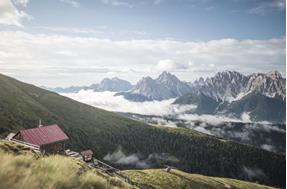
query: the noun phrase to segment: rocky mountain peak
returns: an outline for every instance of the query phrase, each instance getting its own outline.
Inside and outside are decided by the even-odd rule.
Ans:
[[[279,71],[275,70],[268,72],[266,75],[271,78],[274,79],[282,78],[282,76]]]
[[[170,82],[176,82],[180,81],[176,76],[166,71],[163,71],[158,77],[156,80],[160,82],[165,82],[163,83]]]
[[[152,79],[150,76],[142,78],[130,92],[127,92],[131,95],[126,95],[126,96],[134,98],[134,95],[131,94],[135,94],[143,96],[147,99],[152,100],[163,100],[178,97],[187,93],[191,91],[191,87],[185,82],[181,81],[174,75],[166,71],[163,71],[156,79]],[[135,99],[131,99],[129,100],[133,100]]]
[[[205,83],[205,81],[203,77],[201,77],[197,80],[196,80],[192,83],[191,84],[192,87],[200,87],[204,85]]]
[[[138,83],[138,84],[140,83],[149,82],[147,83],[154,82],[154,80],[149,76],[146,77],[143,77]]]
[[[224,72],[219,72],[212,78],[225,79],[230,79],[243,77],[243,74],[240,73],[235,71],[222,71]]]
[[[94,91],[111,91],[115,92],[126,91],[132,88],[132,84],[127,81],[120,79],[116,77],[112,78],[107,78],[103,79],[100,83],[93,86],[90,87],[92,87]]]

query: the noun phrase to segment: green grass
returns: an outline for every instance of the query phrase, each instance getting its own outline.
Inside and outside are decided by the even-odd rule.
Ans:
[[[10,142],[0,141],[0,188],[3,189],[104,189],[108,188],[115,189],[126,189],[133,188],[117,178],[106,175],[95,169],[91,169],[82,162],[69,157],[59,156],[59,155],[44,157],[38,156],[34,154],[28,149],[23,148]],[[18,152],[15,153],[16,148]]]
[[[12,142],[9,142],[5,140],[0,140],[0,151],[3,152],[12,154],[17,155],[25,155],[27,154],[37,156],[35,157],[40,156],[34,152],[29,148],[22,145],[16,144]]]
[[[99,159],[103,158],[107,153],[112,153],[120,147],[127,155],[134,153],[140,154],[146,158],[153,153],[167,153],[177,161],[167,163],[187,172],[190,172],[213,176],[227,177],[246,180],[250,179],[243,172],[243,167],[248,167],[262,170],[266,176],[266,178],[255,179],[262,183],[277,186],[285,186],[285,156],[272,153],[246,145],[244,145],[229,141],[223,141],[217,138],[210,136],[188,129],[183,129],[156,127],[152,126],[123,117],[117,114],[89,106],[59,95],[39,88],[32,85],[26,84],[0,74],[0,136],[4,137],[10,132],[15,132],[24,128],[36,127],[40,118],[44,124],[52,124],[56,123],[66,132],[70,139],[68,145],[72,150],[79,151],[87,149],[92,149],[95,156]],[[157,167],[162,167],[162,165],[157,165]]]
[[[149,170],[130,170],[124,171],[125,174],[137,182],[145,185],[148,187],[156,189],[274,189],[274,188],[266,186],[248,182],[232,179],[223,178],[215,177],[210,177],[197,174],[191,174],[187,173],[174,169],[169,172],[163,169],[153,169]]]
[[[17,145],[11,142],[0,140],[0,189],[74,189],[131,189],[132,187],[119,179],[108,175],[96,169],[90,169],[84,162],[68,157],[57,155],[43,157],[43,156],[33,153],[30,149],[26,148],[21,145]],[[153,169],[149,170],[132,170],[122,171],[125,175],[129,176],[132,180],[142,184],[149,188],[160,189],[238,189],[271,189],[273,188],[257,184],[231,179],[204,176],[196,174],[190,174],[174,169],[168,172],[162,169]]]

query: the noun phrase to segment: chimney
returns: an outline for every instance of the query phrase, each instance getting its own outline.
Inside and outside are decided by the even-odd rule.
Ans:
[[[43,126],[40,118],[38,127],[42,127]]]

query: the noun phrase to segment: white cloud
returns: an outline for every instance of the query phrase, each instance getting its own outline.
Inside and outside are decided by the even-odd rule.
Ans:
[[[245,112],[243,112],[241,116],[241,119],[245,122],[252,122],[250,117],[249,113]]]
[[[23,26],[22,24],[23,20],[27,19],[31,19],[31,16],[30,16],[25,12],[23,10],[19,10],[15,5],[15,4],[20,5],[25,7],[27,5],[28,1],[29,0],[14,0],[16,1],[8,0],[1,0],[0,3],[0,25],[5,25],[22,27]]]
[[[121,6],[130,7],[130,8],[134,6],[135,4],[135,2],[127,0],[97,0],[105,4],[115,6]]]
[[[61,34],[65,33],[69,33],[82,34],[101,34],[105,31],[95,29],[85,28],[66,27],[33,27],[36,29],[45,30],[43,31],[48,32],[63,33]]]
[[[77,1],[73,0],[61,0],[59,1],[70,5],[76,8],[79,7],[79,3]]]
[[[248,10],[248,13],[251,14],[255,14],[260,15],[262,16],[267,14],[268,12],[276,10],[277,11],[282,11],[286,9],[286,0],[271,0],[269,1],[263,1],[259,3],[259,5]]]
[[[171,156],[167,153],[152,153],[150,154],[146,157],[142,155],[139,153],[135,153],[128,155],[126,155],[122,150],[120,146],[117,150],[112,153],[109,153],[105,155],[103,159],[106,161],[112,162],[116,164],[127,165],[131,165],[138,168],[146,168],[163,166],[158,162],[162,162],[162,160],[171,161],[170,158]]]
[[[194,127],[193,129],[200,132],[210,135],[212,135],[212,133],[207,129],[201,126],[196,126],[198,127]]]
[[[122,112],[129,112],[146,115],[170,115],[179,114],[184,112],[195,107],[192,105],[188,105],[184,106],[174,105],[172,104],[175,99],[172,99],[161,101],[135,102],[129,101],[123,98],[123,96],[114,96],[115,92],[95,92],[91,90],[83,90],[77,93],[65,93],[61,95],[63,95],[84,103],[100,108],[111,111]]]
[[[57,51],[56,54],[67,56],[76,56],[76,53],[74,53],[70,51]]]
[[[276,69],[285,75],[285,38],[262,40],[244,40],[226,39],[196,42],[184,42],[173,40],[120,40],[102,39],[94,37],[86,37],[50,34],[33,34],[21,31],[0,31],[0,54],[5,55],[0,57],[1,73],[8,73],[12,76],[37,85],[59,86],[80,85],[85,85],[96,82],[106,77],[108,73],[113,73],[113,75],[135,82],[142,77],[149,75],[153,77],[158,75],[161,70],[167,69],[171,72],[175,72],[180,79],[187,80],[191,80],[201,77],[210,76],[214,74],[218,71],[227,70],[236,70],[244,73],[261,72],[265,72]],[[75,74],[80,78],[74,81]]]
[[[160,60],[157,65],[157,69],[160,71],[170,71],[183,70],[187,70],[189,69],[191,65],[190,63],[180,62],[176,62],[172,60],[168,59],[163,59],[165,60]]]
[[[214,115],[202,114],[204,115],[192,114],[180,114],[182,115],[178,115],[177,118],[180,119],[188,121],[191,123],[195,121],[198,121],[206,123],[212,125],[219,125],[228,122],[244,122],[244,120],[242,120],[234,118],[224,116]]]
[[[103,159],[106,161],[112,162],[116,164],[127,165],[132,165],[139,168],[149,168],[151,165],[145,160],[140,160],[139,156],[136,154],[127,155],[124,153],[123,153],[121,149],[118,149],[118,150],[112,153],[113,154],[108,153]]]
[[[108,5],[115,6],[122,6],[132,8],[136,6],[145,5],[149,4],[150,5],[158,5],[163,3],[167,0],[97,0],[100,2]]]
[[[272,145],[266,144],[262,144],[260,147],[265,150],[269,151],[276,152],[276,147]]]
[[[29,1],[30,0],[14,0],[15,4],[21,5],[25,7],[26,7]]]
[[[185,120],[192,124],[196,121],[204,122],[205,123],[216,126],[220,125],[224,123],[231,122],[251,123],[252,123],[248,112],[243,112],[240,118],[236,118],[232,116],[226,117],[228,116],[220,115],[202,114],[203,115],[193,114],[181,114],[177,115],[177,118],[180,119]],[[266,131],[277,130],[275,131],[281,132],[285,132],[285,131],[276,127],[272,128],[273,127],[268,125],[270,125],[270,122],[266,121],[263,121],[259,122],[255,122],[253,123],[258,123],[263,125],[262,127],[260,124],[260,128],[255,128],[259,125],[255,124],[254,124],[252,128],[255,129],[263,129]]]
[[[266,178],[266,175],[265,174],[261,169],[248,167],[247,166],[243,166],[243,173],[251,179],[259,179]]]

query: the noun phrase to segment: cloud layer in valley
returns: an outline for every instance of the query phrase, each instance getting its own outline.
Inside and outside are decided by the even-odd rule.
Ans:
[[[145,157],[138,153],[135,153],[127,155],[123,152],[121,148],[118,148],[117,150],[112,153],[109,153],[105,155],[103,159],[106,161],[111,162],[115,164],[123,165],[127,166],[127,165],[139,168],[145,168],[158,167],[158,166],[162,167],[167,163],[174,163],[178,161],[179,161],[175,156],[171,156],[167,153],[152,153]]]
[[[145,160],[141,160],[139,156],[137,154],[133,154],[127,155],[124,153],[123,153],[121,149],[118,149],[118,150],[114,152],[111,155],[110,153],[106,155],[103,159],[106,161],[112,162],[116,164],[125,165],[130,165],[134,166],[138,168],[148,168],[152,166]]]
[[[161,101],[157,101],[135,102],[129,101],[123,98],[123,96],[114,96],[115,92],[95,92],[91,90],[82,90],[77,93],[63,93],[62,95],[66,96],[81,102],[100,108],[111,111],[122,112],[130,112],[139,114],[150,115],[160,115],[158,116],[167,115],[173,115],[182,113],[195,107],[196,106],[190,105],[181,106],[177,105],[172,105],[174,99],[172,99]]]
[[[102,92],[96,92],[92,90],[82,90],[77,93],[60,93],[63,95],[83,103],[89,104],[89,105],[110,111],[129,113],[139,114],[143,115],[164,116],[171,116],[174,118],[181,120],[186,120],[188,123],[192,123],[196,121],[204,122],[208,124],[217,125],[227,122],[236,122],[251,123],[248,113],[243,113],[240,119],[236,118],[229,117],[217,115],[207,115],[205,114],[201,115],[185,113],[197,107],[194,105],[179,105],[173,104],[175,99],[171,99],[160,101],[154,101],[136,102],[130,101],[126,99],[122,96],[113,96],[117,93],[108,91]],[[175,124],[171,121],[166,121],[160,118],[152,118],[158,122],[175,128]]]

